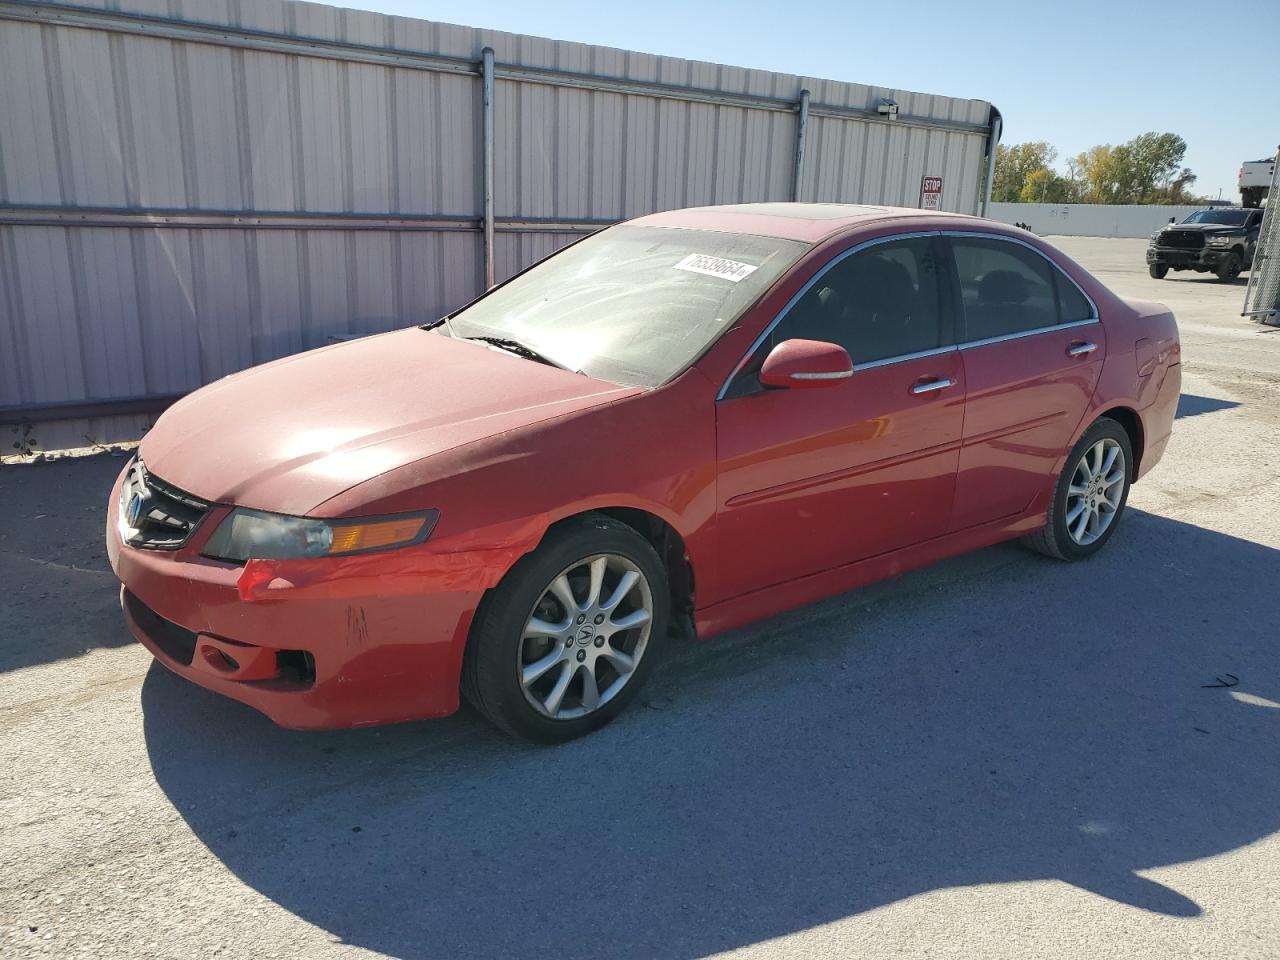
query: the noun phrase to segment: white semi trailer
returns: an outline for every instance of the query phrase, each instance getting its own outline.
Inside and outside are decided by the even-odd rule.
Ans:
[[[1247,161],[1242,164],[1238,176],[1238,183],[1242,206],[1255,208],[1259,207],[1266,196],[1273,177],[1276,161],[1274,157],[1255,161]]]

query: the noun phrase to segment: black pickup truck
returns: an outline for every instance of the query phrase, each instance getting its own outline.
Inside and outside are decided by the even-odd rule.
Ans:
[[[1220,280],[1231,281],[1251,266],[1263,212],[1259,209],[1235,208],[1218,208],[1194,212],[1179,224],[1172,223],[1152,234],[1146,256],[1150,277],[1163,280],[1170,269],[1215,273]]]

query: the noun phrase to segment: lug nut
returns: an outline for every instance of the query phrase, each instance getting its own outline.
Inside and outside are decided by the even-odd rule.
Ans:
[[[603,614],[598,614],[594,619],[594,624],[599,625],[603,623],[605,618]]]
[[[604,643],[604,639],[602,636],[598,636],[595,638],[594,645],[598,648],[603,647]]]
[[[585,660],[586,656],[585,650],[579,650],[577,654],[577,659],[580,663]]]
[[[580,614],[577,618],[576,623],[581,624],[585,622],[586,618],[585,614]]]

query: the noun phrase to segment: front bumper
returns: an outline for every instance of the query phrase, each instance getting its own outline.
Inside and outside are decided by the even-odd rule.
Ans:
[[[491,555],[436,554],[425,545],[360,556],[291,561],[253,561],[243,566],[201,558],[199,549],[228,510],[216,506],[187,544],[175,551],[137,549],[124,544],[118,527],[118,479],[107,510],[106,540],[111,565],[121,583],[122,610],[131,632],[168,669],[206,688],[252,706],[282,726],[297,729],[333,729],[443,716],[457,710],[461,663],[470,622],[485,586],[496,576]]]
[[[1186,268],[1205,270],[1214,270],[1229,255],[1233,253],[1229,248],[1220,248],[1208,247],[1192,250],[1176,248],[1148,246],[1146,257],[1148,264],[1163,263],[1175,269]]]

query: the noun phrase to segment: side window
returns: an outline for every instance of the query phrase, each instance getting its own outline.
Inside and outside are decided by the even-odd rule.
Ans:
[[[1063,324],[1091,319],[1094,315],[1093,307],[1073,281],[1055,269],[1051,270],[1058,293],[1060,320]]]
[[[805,339],[832,342],[845,347],[855,365],[931,349],[943,345],[944,337],[939,294],[939,271],[933,238],[925,236],[879,243],[850,255],[823,274],[781,320],[758,357],[785,339]]]
[[[954,256],[962,303],[961,332],[959,338],[962,342],[987,339],[1059,324],[1058,290],[1055,286],[1054,268],[1039,254],[1011,241],[973,237],[952,237],[950,241]],[[1062,292],[1064,297],[1079,293],[1063,277]],[[1092,314],[1085,301],[1081,320]],[[1069,313],[1081,313],[1079,302]]]

